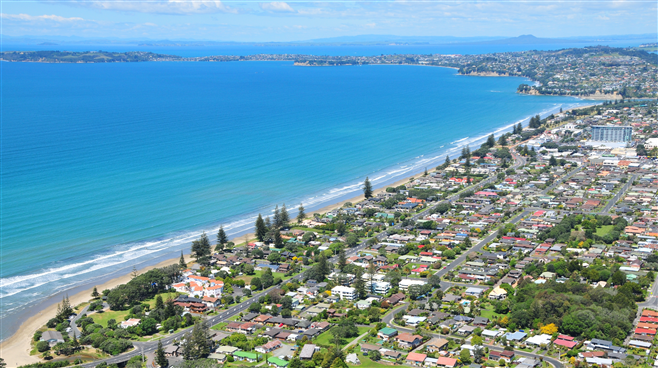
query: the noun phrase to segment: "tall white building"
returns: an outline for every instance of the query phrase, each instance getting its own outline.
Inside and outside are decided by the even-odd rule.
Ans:
[[[352,301],[358,298],[357,297],[356,289],[352,287],[342,286],[337,286],[333,288],[332,288],[331,292],[333,296],[338,296],[343,300],[347,300]]]

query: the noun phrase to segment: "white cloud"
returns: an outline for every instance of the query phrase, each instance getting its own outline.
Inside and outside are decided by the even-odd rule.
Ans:
[[[34,16],[26,14],[9,14],[1,13],[0,16],[3,19],[11,20],[28,21],[48,21],[65,22],[69,22],[84,21],[83,18],[76,17],[72,17],[68,18],[60,16],[54,15],[46,15]]]
[[[92,7],[97,9],[145,13],[166,14],[180,15],[187,14],[229,13],[237,13],[236,9],[226,6],[221,0],[166,0],[144,1],[94,1],[90,2],[73,0],[69,4]]]
[[[290,5],[285,2],[271,2],[267,3],[261,3],[259,4],[262,9],[267,11],[270,12],[295,12],[295,11]]]

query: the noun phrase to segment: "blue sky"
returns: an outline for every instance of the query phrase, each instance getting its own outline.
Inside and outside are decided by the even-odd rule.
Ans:
[[[657,4],[655,0],[628,1],[624,0],[556,1],[375,1],[271,2],[168,0],[98,0],[21,0],[9,1],[1,0],[2,34],[14,36],[67,36],[181,40],[186,39],[228,41],[293,41],[327,37],[370,34],[379,34],[409,36],[517,36],[523,34],[532,34],[539,37],[560,37],[655,33],[658,26]]]

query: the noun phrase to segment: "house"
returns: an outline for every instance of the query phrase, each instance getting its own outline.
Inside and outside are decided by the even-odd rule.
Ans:
[[[298,357],[302,360],[307,360],[312,359],[313,356],[315,352],[320,351],[319,347],[313,344],[307,344],[309,343],[305,344],[301,351]]]
[[[418,347],[422,342],[422,336],[418,335],[413,335],[409,333],[403,333],[396,336],[395,340],[401,348],[408,349],[412,349]]]
[[[498,361],[502,359],[509,363],[513,360],[515,355],[514,351],[505,350],[501,351],[491,350],[489,352],[489,359],[492,360]]]
[[[168,357],[175,357],[179,355],[179,346],[173,345],[169,345],[164,348],[164,355]]]
[[[381,352],[383,356],[387,358],[396,360],[400,358],[402,355],[402,353],[397,351],[387,349]]]
[[[378,331],[378,332],[377,336],[385,341],[387,341],[398,334],[398,331],[394,329],[389,327],[385,327]]]
[[[225,354],[213,353],[208,356],[209,359],[217,360],[217,363],[221,364],[225,363],[227,359]]]
[[[505,338],[509,341],[520,341],[527,336],[527,334],[523,332],[517,331],[516,332],[508,333],[505,336]]]
[[[220,299],[215,297],[210,297],[206,296],[202,298],[204,304],[210,308],[218,308],[221,304],[221,303]]]
[[[41,336],[40,341],[45,341],[52,345],[59,343],[64,343],[65,341],[61,333],[57,331],[53,331],[49,330],[44,332]]]
[[[479,298],[481,295],[485,290],[485,289],[478,288],[472,287],[466,288],[465,295],[472,296]]]
[[[265,344],[257,347],[254,350],[261,353],[265,354],[280,348],[282,347],[282,343],[278,340],[272,340]]]
[[[381,347],[377,345],[365,343],[360,345],[361,349],[361,350],[363,353],[367,353],[373,351],[379,351]]]
[[[289,362],[284,360],[277,357],[271,357],[267,359],[268,366],[278,368],[286,368],[289,363]]]
[[[438,367],[443,367],[452,368],[456,366],[457,364],[457,359],[450,358],[446,357],[440,357],[437,359],[437,363],[436,363]]]
[[[251,363],[256,362],[257,362],[260,356],[256,353],[240,351],[237,351],[233,353],[233,355],[234,359],[240,361],[246,361]]]
[[[506,299],[507,295],[507,291],[499,286],[495,288],[489,293],[488,299],[492,300],[502,300]]]
[[[406,363],[410,365],[417,366],[422,366],[424,362],[428,355],[412,352],[410,353],[409,353],[406,359]]]
[[[214,351],[217,353],[232,355],[239,351],[239,348],[231,346],[220,346]]]
[[[346,362],[353,365],[358,365],[361,363],[359,359],[358,358],[357,354],[353,353],[352,354],[348,354],[346,357]]]
[[[120,327],[125,329],[129,327],[133,327],[139,325],[139,324],[141,321],[140,319],[132,318],[121,322]]]
[[[351,287],[343,286],[337,286],[332,289],[331,290],[331,294],[334,296],[339,296],[341,300],[347,300],[351,301],[355,300],[357,296],[356,289]]]
[[[554,345],[562,346],[571,349],[578,344],[574,340],[574,338],[566,335],[558,335],[558,337],[553,341]]]
[[[536,335],[531,337],[526,340],[526,343],[538,346],[542,346],[543,345],[548,346],[551,342],[551,335],[545,334],[539,334],[541,335]]]
[[[433,338],[427,343],[425,345],[426,350],[431,353],[437,352],[445,349],[448,345],[448,340],[441,338]]]
[[[490,321],[489,320],[488,318],[484,317],[474,317],[473,325],[476,326],[483,327],[488,325]]]

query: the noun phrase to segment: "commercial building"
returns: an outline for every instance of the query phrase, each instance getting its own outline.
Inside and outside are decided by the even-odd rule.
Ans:
[[[332,296],[336,296],[340,297],[341,300],[347,300],[352,301],[356,299],[356,289],[351,287],[341,286],[335,286],[331,291]]]
[[[600,125],[596,125],[591,127],[592,141],[609,142],[626,142],[631,140],[632,131],[632,127],[628,126],[614,126]]]

